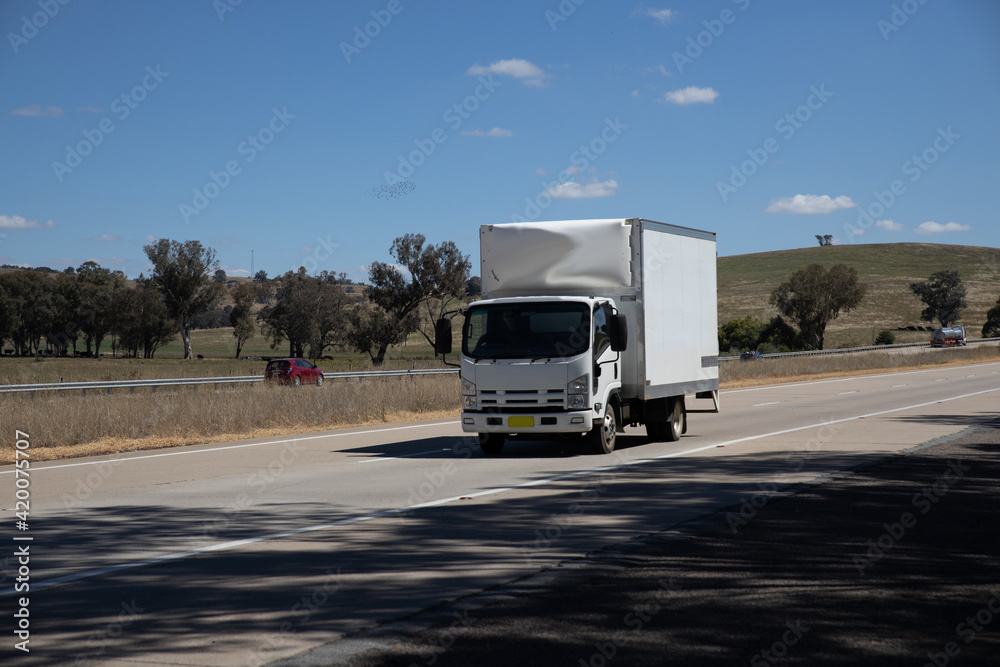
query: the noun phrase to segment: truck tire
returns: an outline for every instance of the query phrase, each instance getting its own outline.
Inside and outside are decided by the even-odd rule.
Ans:
[[[594,426],[588,435],[588,440],[590,441],[592,453],[599,454],[608,454],[614,451],[616,439],[616,431],[617,427],[614,407],[610,403],[604,407],[604,414],[600,423]]]
[[[667,420],[646,421],[646,429],[648,440],[656,442],[665,441],[670,442],[677,441],[687,429],[686,420],[686,413],[682,400],[671,399],[670,413]]]
[[[478,433],[480,447],[484,453],[489,456],[499,455],[502,451],[505,443],[505,437],[503,434],[491,433]]]
[[[683,399],[673,400],[673,407],[669,419],[665,425],[665,431],[666,441],[671,442],[677,441],[686,430],[686,411],[684,410]]]

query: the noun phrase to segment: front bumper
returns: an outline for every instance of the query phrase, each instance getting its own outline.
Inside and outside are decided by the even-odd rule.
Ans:
[[[591,431],[596,418],[592,409],[578,411],[526,413],[515,414],[490,412],[461,412],[462,431],[472,433],[516,433],[520,434],[545,433],[581,433]]]

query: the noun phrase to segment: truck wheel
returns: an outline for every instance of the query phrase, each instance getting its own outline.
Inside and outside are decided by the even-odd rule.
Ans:
[[[489,433],[478,433],[480,447],[485,454],[493,456],[501,453],[505,443],[505,437],[503,434]]]
[[[609,404],[605,406],[603,418],[599,424],[594,426],[588,435],[591,445],[592,452],[596,454],[609,454],[614,450],[616,439],[616,427],[615,412],[613,406]]]
[[[683,408],[683,400],[674,400],[673,407],[669,420],[664,424],[665,430],[666,441],[671,442],[679,440],[681,436],[686,430],[686,412]]]

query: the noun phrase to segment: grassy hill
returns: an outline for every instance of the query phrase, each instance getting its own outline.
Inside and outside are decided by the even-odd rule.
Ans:
[[[794,271],[818,262],[827,268],[835,264],[843,263],[856,269],[861,279],[869,285],[869,293],[858,309],[833,321],[827,329],[826,348],[871,344],[879,330],[911,326],[931,326],[919,319],[923,304],[908,288],[909,283],[926,280],[933,272],[945,269],[958,269],[967,289],[968,308],[963,312],[961,322],[973,337],[978,337],[987,311],[995,304],[1000,293],[1000,248],[914,243],[836,245],[723,257],[718,258],[719,324],[734,318],[754,315],[766,321],[778,313],[768,302],[771,291]],[[897,333],[897,342],[906,342],[927,339],[929,334],[913,332]]]

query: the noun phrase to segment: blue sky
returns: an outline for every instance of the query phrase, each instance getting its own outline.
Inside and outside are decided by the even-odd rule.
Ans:
[[[421,232],[431,244],[452,240],[478,264],[478,225],[516,220],[641,217],[718,232],[720,255],[811,246],[816,234],[832,234],[838,243],[926,242],[1000,247],[995,200],[1000,150],[1000,4],[989,0],[933,0],[820,2],[744,0],[685,1],[645,4],[591,0],[478,2],[415,0],[352,2],[5,0],[0,6],[0,262],[62,268],[93,260],[134,277],[149,268],[141,246],[155,238],[197,239],[212,247],[229,275],[247,275],[252,264],[273,276],[302,265],[365,279],[367,263],[386,260],[394,237]]]

